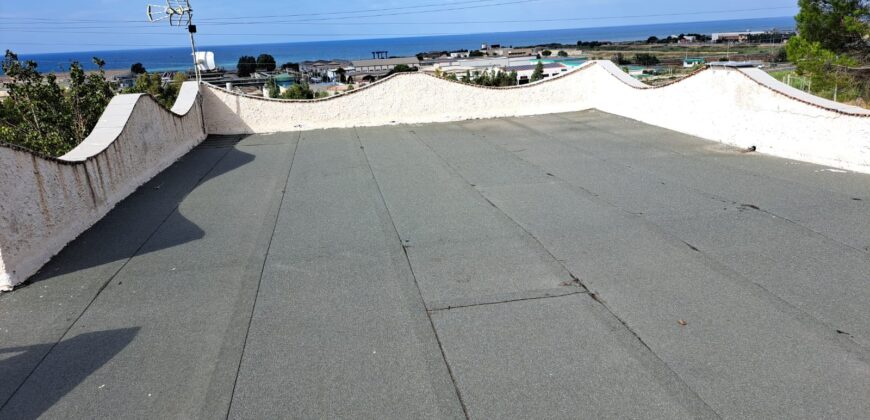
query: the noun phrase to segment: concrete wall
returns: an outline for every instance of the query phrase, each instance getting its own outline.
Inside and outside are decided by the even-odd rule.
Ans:
[[[201,99],[195,82],[184,83],[172,113],[163,108],[149,95],[119,95],[112,100],[93,131],[80,146],[58,159],[44,158],[22,149],[0,144],[0,291],[10,289],[33,274],[68,243],[95,223],[120,201],[142,184],[167,167],[206,137],[202,116]]]
[[[756,146],[759,152],[841,168],[870,173],[870,111],[826,101],[785,86],[757,69],[708,69],[667,87],[651,88],[626,75],[616,65],[606,62],[591,62],[565,74],[530,85],[506,88],[485,88],[447,81],[419,73],[400,74],[341,96],[312,101],[283,101],[242,96],[209,85],[198,92],[196,83],[186,83],[171,113],[145,95],[121,95],[113,99],[94,131],[81,145],[60,159],[46,159],[15,147],[0,146],[0,290],[6,290],[30,276],[69,242],[105,215],[113,206],[211,134],[237,134],[410,123],[424,123],[576,111],[593,108],[738,147]]]
[[[407,123],[423,123],[575,111],[593,108],[688,134],[739,147],[755,146],[762,153],[863,172],[870,172],[870,111],[821,99],[784,85],[758,69],[713,68],[701,71],[685,80],[664,87],[652,88],[630,77],[609,61],[595,61],[555,78],[526,86],[507,88],[485,88],[456,83],[417,73],[400,74],[345,95],[314,101],[283,101],[241,96],[213,86],[204,90],[204,105],[208,132],[219,134],[251,133]]]
[[[203,92],[207,131],[212,134],[236,134],[362,126],[373,126],[397,123],[423,123],[575,111],[590,108],[590,98],[580,82],[582,69],[576,70],[536,84],[506,88],[485,88],[445,80],[420,73],[401,73],[359,89],[341,95],[313,101],[285,101],[244,96],[209,85]]]
[[[594,92],[594,108],[661,127],[742,148],[753,146],[761,153],[866,173],[870,173],[870,110],[845,105],[819,98],[782,84],[761,70],[752,68],[745,69],[713,68],[702,71],[682,81],[660,88],[651,88],[633,79],[625,79],[622,72],[612,63],[602,62],[584,74],[584,87]]]

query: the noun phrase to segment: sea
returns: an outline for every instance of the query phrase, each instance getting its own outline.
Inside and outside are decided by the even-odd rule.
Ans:
[[[227,68],[234,68],[240,56],[256,56],[262,53],[271,54],[278,63],[323,59],[356,59],[371,58],[371,51],[388,51],[390,56],[409,56],[422,52],[467,49],[478,49],[483,43],[517,47],[553,43],[574,44],[578,41],[627,41],[644,40],[651,36],[663,37],[685,33],[696,33],[709,34],[719,32],[778,30],[792,30],[795,25],[794,17],[788,17],[638,25],[586,28],[466,34],[458,35],[373,39],[236,45],[200,45],[197,50],[214,52],[217,65]],[[19,54],[20,58],[37,61],[40,71],[67,71],[71,62],[78,61],[87,69],[93,69],[92,57],[98,57],[105,61],[107,70],[128,69],[133,63],[140,62],[150,71],[182,70],[190,68],[191,50],[187,48],[137,49],[109,51],[89,51],[37,54]]]

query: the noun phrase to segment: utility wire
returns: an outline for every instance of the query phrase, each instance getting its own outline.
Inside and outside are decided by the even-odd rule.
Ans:
[[[322,16],[336,14],[346,14],[365,13],[400,10],[404,9],[438,7],[431,10],[411,11],[359,16],[344,16],[328,18],[306,19],[306,21],[312,21],[337,20],[353,18],[362,18],[426,13],[483,8],[516,4],[539,2],[549,0],[516,0],[504,2],[490,3],[497,0],[466,0],[449,3],[433,4],[414,6],[362,10],[351,12],[336,12],[290,15],[273,15],[272,17]],[[6,15],[3,19],[23,22],[27,20],[45,23],[53,22],[66,23],[106,23],[106,20],[78,19],[43,18],[34,17],[30,18],[17,18]],[[245,19],[245,17],[235,17],[231,16],[222,18],[197,18],[197,22],[210,22],[224,24],[238,24],[237,19]],[[142,23],[144,20],[114,20],[118,23]],[[477,5],[445,8],[444,5],[466,5],[475,4]],[[490,4],[476,4],[485,2]],[[226,22],[213,22],[215,21],[228,21]],[[254,19],[259,17],[248,17]],[[262,21],[258,23],[269,23]]]
[[[373,9],[360,9],[347,11],[331,12],[305,13],[274,15],[246,16],[209,17],[201,18],[197,18],[197,21],[209,21],[233,19],[258,19],[313,16],[339,15],[344,14],[364,13],[421,8],[436,7],[442,7],[457,4],[465,4],[491,2],[497,0],[473,0],[467,1],[442,2],[408,6]],[[0,16],[1,19],[20,20],[30,20],[39,22],[88,23],[105,23],[105,20],[89,19],[69,19],[55,18],[33,17]],[[118,20],[114,22],[125,23],[138,23],[142,20]]]
[[[592,21],[603,20],[685,16],[763,11],[791,9],[795,6],[783,6],[760,8],[701,11],[635,15],[583,17],[568,17],[541,19],[504,20],[466,20],[462,21],[454,20],[401,21],[385,22],[381,21],[369,22],[336,22],[336,24],[347,25],[456,25],[479,24],[560,22]],[[263,21],[241,22],[215,22],[199,25],[205,27],[214,27],[236,25],[273,24],[320,25],[329,24],[322,21],[313,22],[309,20],[292,20],[288,21]],[[70,29],[119,29],[112,26],[103,26],[81,27],[71,26]],[[7,29],[32,29],[32,26],[4,27],[8,23],[0,23],[0,30]],[[541,0],[521,0],[524,2]],[[148,24],[140,27],[153,27]],[[124,25],[125,29],[132,26]],[[59,28],[56,24],[52,28]]]

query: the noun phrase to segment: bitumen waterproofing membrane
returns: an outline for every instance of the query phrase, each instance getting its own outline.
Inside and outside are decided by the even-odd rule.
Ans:
[[[596,111],[531,117],[211,138],[134,193],[60,253],[24,286],[0,298],[0,419],[61,418],[252,418],[502,418],[870,418],[870,177],[744,151]]]

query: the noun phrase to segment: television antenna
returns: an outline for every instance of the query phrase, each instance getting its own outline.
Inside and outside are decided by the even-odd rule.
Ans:
[[[193,9],[191,8],[189,0],[166,0],[166,5],[147,5],[146,11],[149,22],[168,21],[170,26],[177,27],[187,26],[190,38],[194,68],[197,83],[201,82],[200,55],[197,54],[194,36],[197,30],[196,26],[192,22]]]

